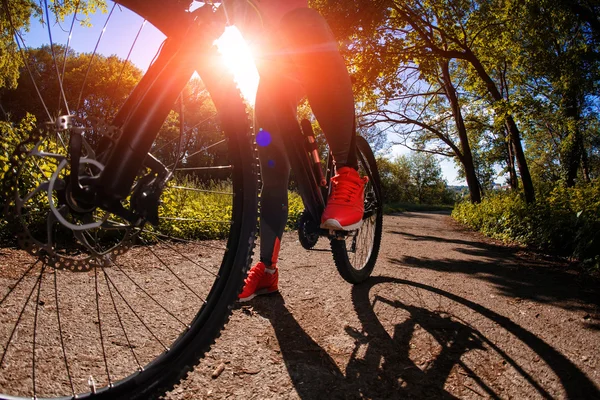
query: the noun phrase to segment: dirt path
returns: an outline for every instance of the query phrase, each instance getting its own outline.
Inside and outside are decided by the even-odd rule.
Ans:
[[[253,300],[249,305],[237,308],[221,338],[188,379],[168,395],[167,399],[256,399],[377,398],[600,398],[600,296],[594,285],[560,264],[497,245],[459,227],[446,215],[431,213],[407,213],[402,215],[386,217],[382,249],[373,277],[365,284],[353,287],[342,280],[335,270],[326,241],[322,240],[313,252],[302,249],[294,233],[286,235],[281,253],[281,294]],[[220,366],[225,368],[217,378],[211,377]]]

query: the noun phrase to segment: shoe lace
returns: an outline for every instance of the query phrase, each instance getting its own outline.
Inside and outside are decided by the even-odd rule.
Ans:
[[[353,198],[361,186],[359,181],[357,182],[349,180],[339,180],[340,175],[336,174],[331,181],[333,185],[332,190],[330,197],[330,201],[341,202],[351,202]]]

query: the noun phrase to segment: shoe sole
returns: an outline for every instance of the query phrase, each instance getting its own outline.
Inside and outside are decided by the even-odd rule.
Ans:
[[[321,223],[320,228],[324,229],[333,230],[339,230],[350,231],[359,229],[362,225],[363,221],[361,220],[354,224],[343,226],[337,220],[333,219],[329,219]]]
[[[247,302],[251,300],[260,295],[264,295],[276,293],[278,292],[278,289],[272,290],[265,289],[261,289],[249,296],[244,298],[238,298],[238,302]]]

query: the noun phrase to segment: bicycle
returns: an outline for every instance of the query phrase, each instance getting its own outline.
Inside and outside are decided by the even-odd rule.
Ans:
[[[0,393],[10,388],[11,394],[0,394],[0,399],[12,396],[126,399],[158,397],[180,381],[210,348],[228,319],[252,257],[257,225],[259,172],[253,134],[245,106],[231,76],[214,61],[220,56],[212,43],[220,36],[225,22],[210,2],[190,13],[182,4],[143,0],[121,0],[116,2],[148,20],[168,36],[155,60],[110,123],[88,120],[73,110],[54,118],[48,111],[50,123],[38,125],[13,153],[2,189],[9,228],[17,233],[18,244],[33,260],[24,265],[4,259],[0,279],[1,322]],[[317,225],[327,197],[327,183],[334,172],[331,158],[324,174],[313,145],[314,133],[307,122],[286,128],[286,143],[305,206],[300,234],[311,238],[328,236],[337,269],[346,280],[355,284],[368,278],[375,264],[382,233],[382,204],[375,158],[366,140],[356,140],[361,175],[368,175],[363,228],[353,232],[323,231]],[[164,137],[160,129],[193,73],[199,74],[219,117],[206,122],[211,130],[202,133],[185,131],[182,121],[178,138]],[[188,215],[187,202],[191,196],[218,198],[218,207],[209,209],[203,218]],[[191,139],[202,142],[199,150],[189,153],[184,143]],[[194,174],[202,185],[184,186],[185,174]],[[68,111],[67,97],[61,85],[60,101]],[[8,1],[3,0],[2,9],[10,16]],[[185,107],[180,99],[180,115]],[[58,78],[62,75],[55,61]]]

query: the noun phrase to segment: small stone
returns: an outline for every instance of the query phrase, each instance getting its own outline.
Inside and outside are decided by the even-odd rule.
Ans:
[[[211,374],[212,379],[216,379],[217,378],[221,375],[225,368],[225,363],[220,363],[217,368],[213,371],[212,376]]]

